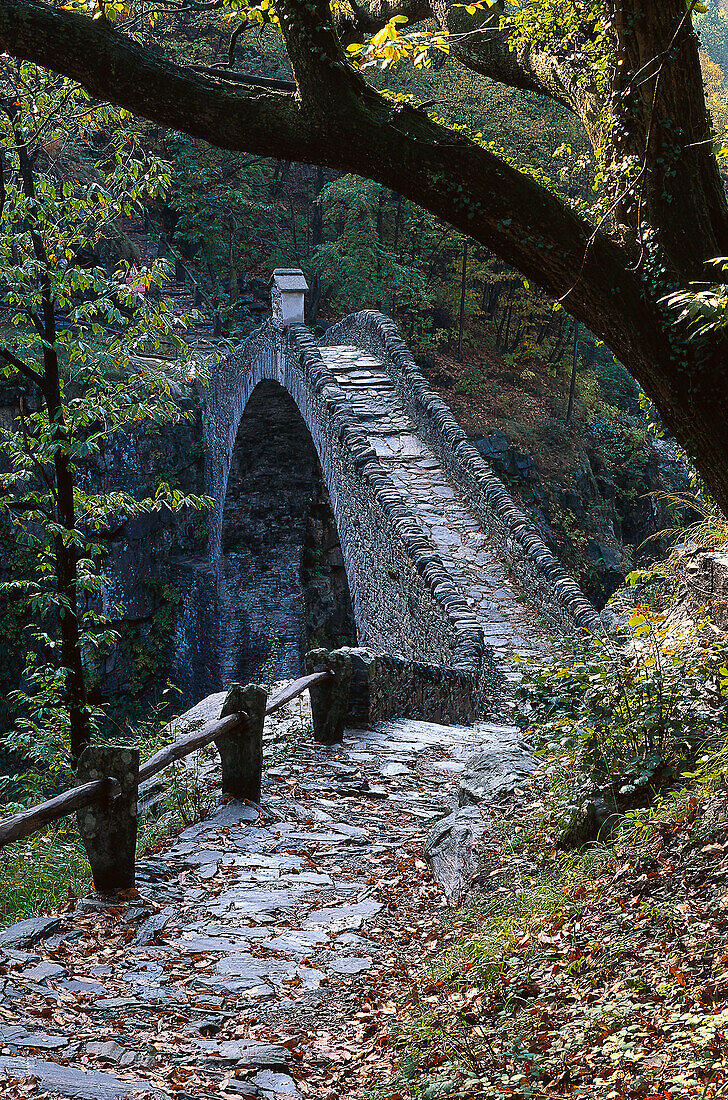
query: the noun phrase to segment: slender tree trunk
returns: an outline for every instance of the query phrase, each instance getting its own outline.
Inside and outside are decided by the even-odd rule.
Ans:
[[[231,324],[235,307],[239,297],[239,286],[238,275],[235,257],[234,238],[234,232],[235,226],[234,219],[231,218],[229,224],[229,282],[230,286],[229,297],[229,306],[231,318]]]
[[[403,200],[401,194],[396,194],[397,201],[394,232],[393,251],[397,257],[399,253],[399,240],[401,221],[402,208]]]
[[[512,291],[507,304],[505,331],[503,337],[503,342],[502,346],[504,351],[507,352],[509,348],[510,332],[513,303]]]
[[[290,220],[291,232],[292,248],[293,254],[298,261],[299,259],[297,237],[296,222],[295,209],[292,196],[289,199]]]
[[[58,358],[55,348],[57,335],[54,302],[48,275],[49,261],[41,234],[31,229],[34,253],[38,265],[42,307],[42,316],[36,317],[35,322],[43,337],[43,394],[54,444],[55,506],[58,522],[64,531],[55,538],[56,586],[63,603],[59,611],[59,626],[61,638],[61,654],[65,673],[65,699],[69,716],[71,761],[75,768],[82,752],[90,744],[91,730],[87,704],[85,675],[80,640],[78,608],[78,555],[73,539],[76,529],[73,477],[67,451],[67,433],[62,399]],[[23,135],[15,129],[15,138],[24,193],[32,207],[36,200],[33,167]]]
[[[323,205],[319,200],[325,180],[323,167],[318,166],[311,177],[313,184],[313,195],[311,207],[311,253],[315,252],[323,240]],[[310,296],[309,317],[311,324],[315,323],[322,298],[322,287],[320,275],[317,273],[313,276]]]
[[[575,389],[577,374],[577,364],[579,329],[579,324],[578,320],[574,319],[573,343],[572,366],[567,410],[565,423],[568,427],[572,420],[574,405]]]
[[[458,347],[458,360],[462,363],[463,357],[463,339],[465,307],[467,269],[468,242],[466,237],[463,243],[462,263],[461,272],[461,286],[459,316]]]
[[[60,387],[57,356],[54,350],[47,348],[44,352],[45,398],[56,447],[54,458],[57,518],[69,541],[61,534],[55,538],[55,548],[57,589],[65,605],[60,611],[61,654],[66,673],[65,686],[66,704],[69,716],[71,761],[75,768],[82,752],[90,743],[91,731],[87,705],[85,675],[80,641],[78,603],[78,558],[75,546],[71,540],[76,530],[73,478],[66,448],[66,429]]]

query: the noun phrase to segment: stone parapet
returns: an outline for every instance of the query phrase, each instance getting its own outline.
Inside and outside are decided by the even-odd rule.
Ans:
[[[447,724],[469,723],[482,712],[483,689],[491,685],[495,674],[492,660],[478,676],[468,671],[404,659],[390,654],[375,653],[364,648],[344,647],[337,652],[348,657],[351,663],[351,675],[347,724],[355,728],[371,728],[378,722],[389,719],[404,718]]]

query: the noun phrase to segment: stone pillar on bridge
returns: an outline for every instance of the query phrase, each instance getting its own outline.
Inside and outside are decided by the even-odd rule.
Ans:
[[[308,285],[300,267],[290,269],[275,269],[271,279],[272,310],[274,319],[279,321],[283,327],[293,324],[304,324],[304,300]]]

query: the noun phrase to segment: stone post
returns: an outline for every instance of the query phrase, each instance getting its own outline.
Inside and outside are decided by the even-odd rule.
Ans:
[[[334,675],[330,680],[311,686],[310,691],[314,740],[322,744],[336,744],[342,741],[349,708],[352,663],[349,655],[341,651],[328,651],[320,648],[309,652],[306,657],[306,673],[329,669]]]
[[[107,894],[132,888],[135,884],[135,862],[137,831],[137,813],[139,754],[138,750],[121,746],[93,745],[85,749],[79,760],[77,778],[79,784],[110,777],[117,779],[122,791],[116,798],[86,808],[77,812],[78,827],[89,859],[96,892]]]
[[[246,721],[235,729],[218,737],[215,742],[220,754],[222,766],[222,792],[241,800],[260,803],[263,760],[263,731],[267,694],[263,686],[252,684],[245,685],[231,684],[219,717],[223,718],[235,713],[247,715]]]
[[[288,269],[275,269],[270,282],[271,287],[272,307],[273,317],[282,323],[284,327],[293,324],[304,324],[304,311],[305,293],[309,289],[304,276],[300,268],[290,268]]]

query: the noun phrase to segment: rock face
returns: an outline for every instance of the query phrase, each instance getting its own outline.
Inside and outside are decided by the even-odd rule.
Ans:
[[[458,790],[458,801],[461,806],[491,802],[512,792],[516,786],[527,778],[534,768],[534,762],[526,745],[513,732],[512,727],[502,727],[504,739],[501,743],[494,739],[487,749],[470,759],[461,777]],[[497,733],[498,727],[492,727]]]
[[[559,839],[559,847],[567,850],[581,847],[598,840],[605,840],[622,819],[622,815],[618,810],[613,799],[605,798],[601,792],[596,792],[590,797],[585,799],[574,811]]]
[[[130,518],[104,539],[108,550],[103,569],[110,579],[105,604],[108,614],[119,601],[125,610],[114,623],[120,634],[120,644],[107,653],[96,669],[97,690],[102,700],[157,698],[166,675],[186,688],[191,702],[210,691],[211,678],[200,653],[194,654],[193,638],[208,635],[211,621],[209,599],[200,589],[205,566],[200,556],[200,524],[205,520],[192,513],[176,516],[163,511]],[[168,428],[147,423],[107,443],[84,471],[85,483],[103,493],[121,489],[138,499],[154,495],[160,482],[174,484],[187,494],[204,492],[201,403],[190,387],[183,390],[174,382],[174,390],[180,409],[190,417]],[[9,717],[5,698],[20,678],[25,638],[17,631],[19,612],[0,597],[0,731]],[[7,528],[0,522],[0,581],[23,575],[23,563],[15,557],[19,548],[7,540]],[[18,414],[18,392],[0,385],[0,423],[10,423]],[[184,645],[173,634],[186,617]],[[33,397],[25,397],[33,408]]]
[[[464,901],[479,870],[478,852],[486,830],[482,816],[477,806],[470,806],[453,812],[435,825],[428,836],[424,849],[425,857],[431,865],[434,876],[441,888],[449,905],[455,906]]]
[[[461,775],[458,787],[459,808],[433,826],[427,838],[424,850],[425,856],[450,905],[455,906],[465,901],[469,895],[479,888],[481,857],[486,825],[480,806],[488,806],[512,793],[521,784],[527,781],[535,766],[535,761],[516,727],[477,723],[475,728],[485,747],[468,761]]]
[[[685,465],[666,455],[670,447],[660,440],[647,441],[634,456],[630,472],[621,461],[609,462],[603,450],[591,446],[567,483],[540,476],[530,452],[516,446],[499,430],[473,440],[474,447],[509,486],[513,486],[549,546],[553,547],[580,580],[589,597],[600,607],[621,584],[626,573],[632,570],[634,554],[644,542],[670,525],[666,501],[650,495],[649,490],[689,489]]]
[[[686,572],[689,591],[694,598],[695,604],[699,606],[709,602],[712,616],[717,627],[723,631],[728,630],[728,552],[712,552],[710,553],[699,553],[688,563]]]

